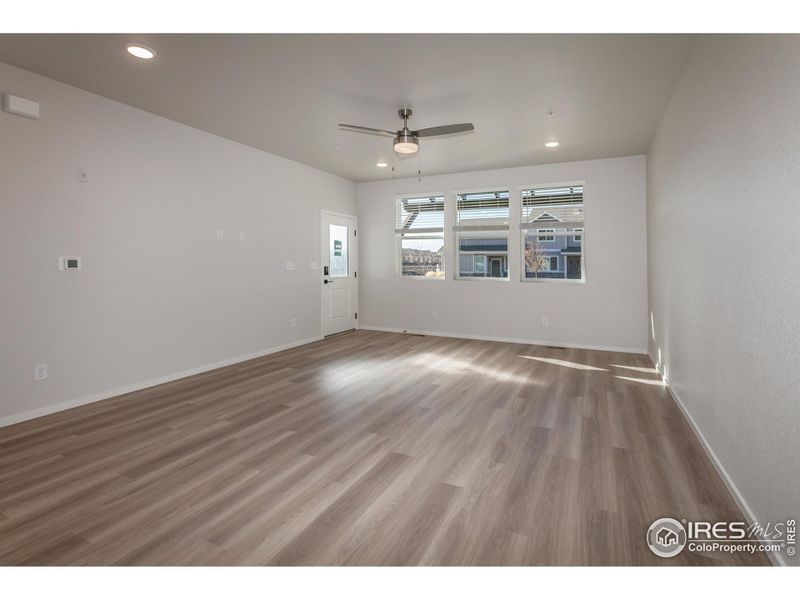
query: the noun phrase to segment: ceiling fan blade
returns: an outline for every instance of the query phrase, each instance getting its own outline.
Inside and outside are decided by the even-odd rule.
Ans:
[[[461,123],[459,124],[455,124],[432,127],[412,132],[418,137],[428,137],[446,135],[450,134],[474,131],[474,125],[471,123]]]
[[[395,137],[398,133],[396,132],[371,128],[360,126],[345,124],[340,123],[338,126],[343,129],[349,130],[355,132],[376,135]]]

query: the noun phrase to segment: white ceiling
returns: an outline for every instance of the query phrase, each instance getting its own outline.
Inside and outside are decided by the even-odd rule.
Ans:
[[[186,124],[358,181],[391,178],[394,163],[397,177],[415,175],[419,166],[423,175],[629,155],[644,153],[693,45],[694,37],[677,35],[120,35],[0,35],[0,60]],[[404,104],[413,109],[412,129],[469,121],[475,123],[475,134],[423,139],[419,158],[394,159],[390,139],[340,131],[337,122],[394,130],[401,126],[396,110]],[[125,53],[126,42],[146,43],[159,53],[154,61],[140,61]],[[380,158],[388,161],[391,167],[381,170],[374,165]],[[550,150],[543,144],[555,138],[561,146]]]

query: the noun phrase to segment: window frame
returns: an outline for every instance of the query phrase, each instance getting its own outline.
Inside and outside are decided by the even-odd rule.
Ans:
[[[489,185],[451,191],[449,195],[453,204],[453,241],[455,257],[453,280],[458,281],[509,282],[512,276],[512,262],[510,258],[510,238],[513,219],[512,210],[513,187],[507,184],[495,186]],[[492,277],[460,276],[460,257],[462,253],[460,247],[460,234],[466,233],[455,228],[459,226],[458,213],[458,207],[459,197],[463,195],[486,193],[492,192],[506,192],[508,196],[508,216],[507,221],[508,229],[495,231],[506,235],[506,251],[492,253],[504,256],[507,268],[507,277]],[[468,251],[464,254],[485,254]],[[488,267],[489,258],[485,262]],[[490,228],[482,231],[492,231]],[[485,268],[485,273],[489,270]]]
[[[420,277],[403,274],[402,253],[402,241],[405,235],[396,232],[396,220],[393,228],[395,240],[395,275],[398,279],[410,281],[447,281],[447,261],[446,238],[445,232],[446,228],[446,218],[448,195],[444,192],[438,191],[431,193],[424,192],[399,194],[394,196],[394,218],[396,219],[398,202],[407,199],[439,197],[443,197],[442,224],[441,234],[432,232],[414,234],[413,230],[409,230],[407,239],[442,239],[442,260],[441,265],[443,276],[438,278],[434,277]]]
[[[520,270],[520,282],[526,283],[587,284],[587,252],[585,226],[586,220],[586,206],[587,188],[585,180],[568,180],[562,181],[539,183],[518,186],[517,191],[519,203],[519,210],[516,218],[519,226],[520,234],[519,262]],[[582,206],[584,225],[580,230],[581,241],[581,277],[573,279],[563,278],[546,278],[526,277],[525,258],[525,241],[527,233],[538,234],[533,228],[524,228],[522,219],[523,205],[523,193],[527,190],[566,187],[576,187],[583,186],[583,202]],[[574,238],[574,232],[567,232],[563,234],[556,234],[552,237]],[[567,274],[568,264],[568,255],[563,255],[565,259],[563,272]]]

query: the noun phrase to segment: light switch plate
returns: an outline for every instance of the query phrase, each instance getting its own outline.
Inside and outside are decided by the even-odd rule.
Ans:
[[[75,256],[63,256],[59,258],[59,269],[62,271],[80,271],[82,268],[82,261],[81,257]]]
[[[286,270],[288,271],[292,271],[296,269],[296,266],[294,262],[292,261],[286,261]]]
[[[219,240],[223,240],[224,238],[224,230],[222,229],[217,229],[216,232],[216,239]]]

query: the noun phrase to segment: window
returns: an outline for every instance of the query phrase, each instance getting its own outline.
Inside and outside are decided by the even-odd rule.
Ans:
[[[348,247],[348,227],[336,224],[329,224],[329,237],[330,243],[329,252],[330,278],[345,278],[349,276]]]
[[[458,194],[455,231],[458,256],[458,278],[508,279],[508,251],[509,195],[508,191],[492,191],[488,192]]]
[[[539,235],[536,239],[540,242],[551,242],[555,241],[555,237],[548,235]],[[540,233],[545,233],[549,232],[551,233],[555,231],[554,229],[538,229],[537,232]]]
[[[522,280],[562,280],[585,281],[585,253],[583,241],[584,223],[584,197],[582,185],[524,189],[522,192],[521,221]]]
[[[558,256],[542,256],[540,260],[539,269],[539,273],[546,272],[559,272],[559,260]]]
[[[399,275],[406,277],[414,277],[422,279],[444,279],[444,196],[404,197],[397,199],[396,224],[395,228],[399,249]]]
[[[486,256],[482,255],[473,255],[474,263],[474,271],[477,272],[485,273],[486,267]]]

